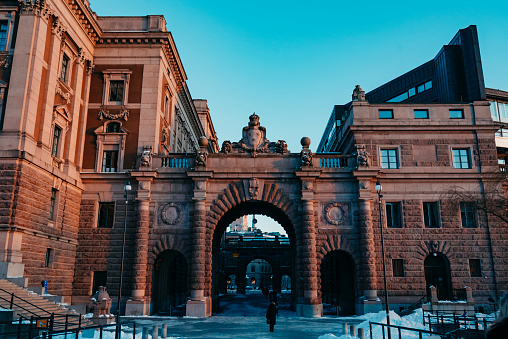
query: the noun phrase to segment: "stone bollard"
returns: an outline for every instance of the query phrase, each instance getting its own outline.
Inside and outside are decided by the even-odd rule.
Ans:
[[[142,339],[148,339],[148,328],[144,327],[142,329]]]
[[[351,325],[350,328],[350,334],[352,337],[356,337],[356,329],[355,325]]]
[[[152,335],[152,339],[158,339],[159,335],[158,334],[158,326],[156,325],[154,325]]]
[[[344,333],[344,335],[348,335],[349,331],[348,333],[348,325],[347,323],[343,323]]]
[[[162,338],[165,339],[167,338],[167,324],[163,324],[162,334]]]
[[[364,330],[363,328],[358,328],[358,338],[363,339],[365,339]]]

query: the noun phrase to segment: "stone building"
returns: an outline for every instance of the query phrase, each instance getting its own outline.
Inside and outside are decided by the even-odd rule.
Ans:
[[[352,101],[345,105],[335,105],[319,145],[318,152],[338,152],[343,155],[356,155],[358,159],[358,173],[366,173],[358,177],[360,198],[364,189],[370,191],[369,184],[375,178],[382,183],[381,222],[377,204],[378,197],[373,195],[366,218],[372,218],[371,245],[379,254],[380,222],[386,227],[385,236],[388,290],[393,308],[405,307],[428,294],[430,285],[437,287],[438,297],[446,300],[458,298],[465,286],[471,287],[476,304],[486,304],[489,297],[496,299],[508,290],[506,243],[508,239],[505,209],[498,210],[500,219],[479,206],[493,195],[505,206],[502,187],[505,183],[499,170],[498,161],[503,171],[506,158],[504,129],[499,122],[506,122],[507,92],[485,88],[484,84],[476,26],[470,26],[459,31],[449,44],[444,46],[434,59],[367,93],[358,86],[353,92]],[[377,290],[382,290],[383,277],[379,272],[380,262],[377,257],[372,264],[377,266]],[[477,197],[478,201],[460,200],[467,195],[452,195],[456,191],[468,193],[467,197]]]
[[[199,148],[198,139],[204,135],[209,141],[207,151],[213,153],[219,149],[206,100],[193,100],[186,85],[187,76],[163,16],[127,17],[99,17],[91,10],[88,0],[4,1],[0,4],[0,179],[1,194],[0,217],[0,278],[9,278],[24,286],[40,286],[41,280],[48,280],[50,293],[66,296],[66,302],[85,304],[94,292],[93,282],[103,283],[105,275],[93,277],[93,271],[119,272],[119,251],[112,245],[113,262],[109,264],[93,249],[110,237],[117,246],[121,230],[112,227],[124,221],[114,213],[125,209],[122,189],[130,171],[141,166],[149,168],[153,156],[179,152],[194,152]]]

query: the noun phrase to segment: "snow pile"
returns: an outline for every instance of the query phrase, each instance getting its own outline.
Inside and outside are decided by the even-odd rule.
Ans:
[[[423,315],[422,314],[422,309],[419,309],[409,315],[402,318],[393,311],[390,311],[390,324],[393,325],[417,329],[428,330],[428,328],[422,324]],[[369,313],[361,316],[361,318],[366,320],[355,326],[357,333],[359,328],[364,329],[365,338],[370,338],[370,331],[369,322],[381,323],[386,324],[386,311],[381,311],[377,313]],[[357,338],[350,335],[342,335],[338,337],[332,334],[326,334],[317,338],[320,339],[331,339],[333,338],[346,339]],[[419,338],[418,332],[414,331],[401,330],[401,337],[406,338]],[[382,327],[378,325],[373,325],[373,338],[382,338]],[[392,329],[392,338],[398,338],[398,329]],[[423,338],[427,337],[425,334]]]

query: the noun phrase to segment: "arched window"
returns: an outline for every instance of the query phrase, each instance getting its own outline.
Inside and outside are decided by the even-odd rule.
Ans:
[[[251,272],[254,273],[255,273],[255,266],[251,266]]]

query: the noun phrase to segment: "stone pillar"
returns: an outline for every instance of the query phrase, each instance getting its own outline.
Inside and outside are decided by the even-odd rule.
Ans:
[[[189,278],[190,297],[187,302],[186,311],[186,316],[199,317],[206,317],[211,316],[211,301],[209,296],[205,295],[206,281],[206,269],[211,269],[211,265],[206,265],[207,238],[206,217],[206,179],[212,174],[204,171],[197,172],[188,175],[194,176],[194,211],[191,240]]]
[[[145,297],[148,256],[148,245],[150,222],[150,201],[151,182],[156,176],[157,172],[145,171],[131,172],[131,176],[135,177],[138,182],[138,187],[136,201],[136,225],[134,245],[134,251],[135,251],[132,274],[133,287],[131,293],[132,299],[128,300],[126,304],[125,315],[146,315],[149,311],[149,302]],[[129,212],[134,207],[127,206]]]
[[[13,229],[6,229],[1,231],[0,232],[0,279],[6,279],[22,287],[26,287],[28,282],[26,278],[22,278],[24,271],[24,265],[22,262],[22,254],[21,247],[23,234],[21,232],[17,232]]]
[[[372,200],[366,199],[359,199],[359,206],[360,239],[361,261],[360,276],[362,280],[361,284],[364,292],[364,295],[361,301],[363,309],[363,313],[377,312],[381,310],[381,304],[378,300],[377,293],[376,257],[373,229],[372,212]]]

